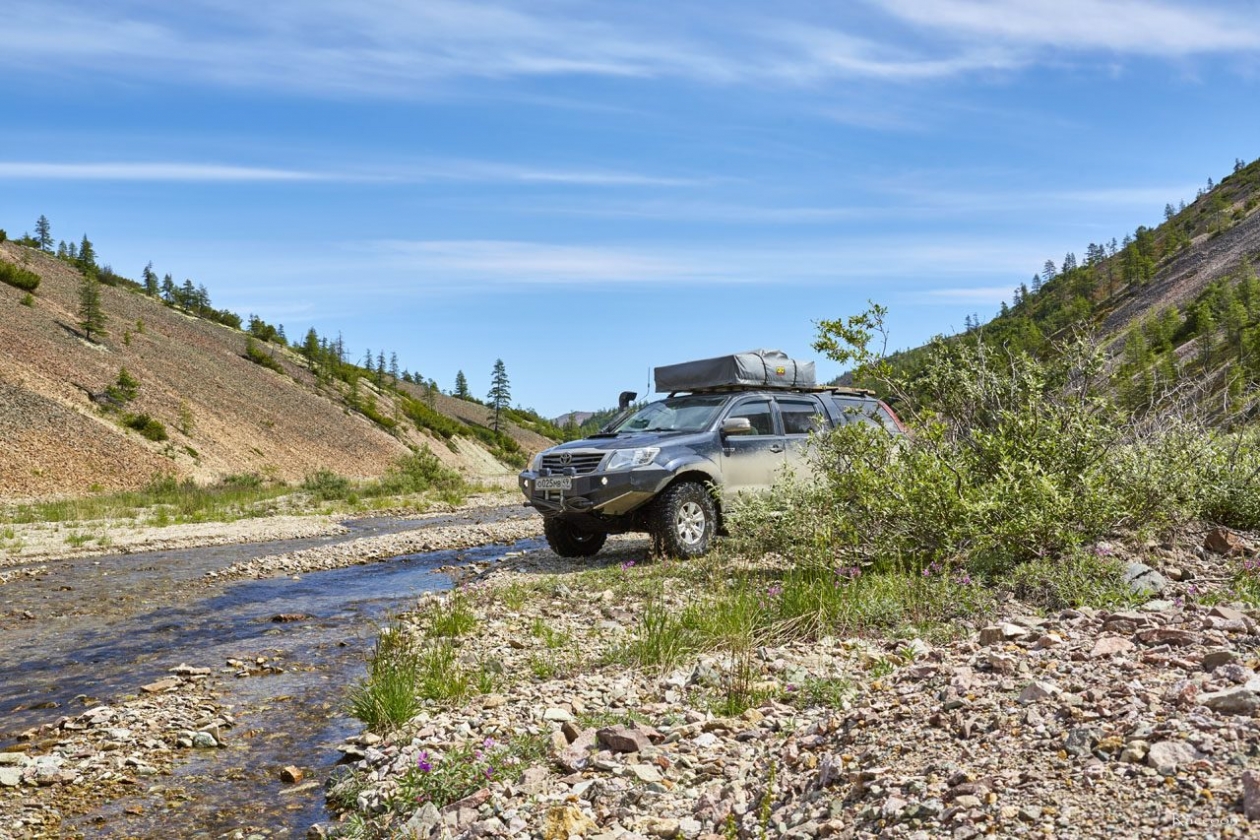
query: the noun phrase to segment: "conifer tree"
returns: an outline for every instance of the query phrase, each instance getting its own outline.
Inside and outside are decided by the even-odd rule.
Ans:
[[[315,362],[321,351],[320,339],[314,327],[311,327],[306,334],[302,344],[301,351],[303,355],[307,360],[308,367],[311,371],[315,371]]]
[[[96,255],[92,244],[85,233],[78,249],[77,262],[81,270],[86,274],[96,277],[99,271],[96,261]]]
[[[142,274],[143,283],[146,295],[153,297],[158,297],[160,290],[158,277],[154,271],[151,260],[145,267]]]
[[[453,396],[463,400],[471,400],[471,394],[466,377],[462,370],[458,370],[456,375],[453,393]]]
[[[42,213],[37,220],[35,228],[37,244],[41,251],[51,252],[53,241],[49,220]]]
[[[500,430],[500,414],[502,409],[509,406],[511,397],[510,384],[502,359],[496,359],[492,372],[490,390],[487,396],[487,400],[494,409],[493,428],[497,435]]]
[[[94,276],[85,275],[82,280],[80,288],[79,325],[88,341],[93,341],[94,335],[99,336],[105,334],[104,326],[106,319],[101,306],[99,282]]]

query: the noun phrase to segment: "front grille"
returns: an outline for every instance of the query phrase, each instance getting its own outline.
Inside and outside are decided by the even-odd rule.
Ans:
[[[552,453],[544,455],[542,463],[543,468],[557,474],[568,474],[569,468],[573,470],[572,474],[577,475],[589,474],[596,471],[606,454],[602,451],[567,451],[562,453]]]

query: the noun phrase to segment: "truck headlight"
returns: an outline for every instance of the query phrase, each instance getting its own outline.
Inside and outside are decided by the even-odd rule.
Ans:
[[[610,471],[638,467],[652,463],[660,451],[659,447],[647,447],[643,448],[614,450],[605,469]]]

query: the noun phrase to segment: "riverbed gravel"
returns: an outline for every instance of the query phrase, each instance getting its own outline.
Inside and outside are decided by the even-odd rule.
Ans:
[[[1245,837],[1260,833],[1260,639],[1255,612],[1183,581],[1138,608],[1114,611],[1083,608],[1041,613],[1011,601],[945,639],[832,637],[752,649],[745,655],[699,654],[663,670],[633,668],[617,653],[641,626],[647,601],[633,578],[658,572],[642,543],[623,539],[598,557],[604,577],[579,576],[580,567],[541,551],[498,565],[464,588],[478,619],[476,631],[457,640],[460,659],[507,675],[501,685],[454,708],[433,704],[396,732],[353,739],[343,746],[347,764],[329,783],[330,799],[348,806],[340,823],[315,826],[310,836],[613,838],[905,837],[1204,838]],[[443,758],[523,737],[544,743],[545,756],[497,768],[484,785],[454,804],[410,798],[416,777],[440,771]],[[1231,559],[1204,549],[1162,557],[1164,572],[1200,583],[1256,551],[1240,539],[1240,555]],[[691,596],[669,587],[669,575],[649,597],[675,610]],[[417,629],[449,603],[447,594],[422,603],[411,619]],[[756,699],[742,710],[727,703],[735,687]]]

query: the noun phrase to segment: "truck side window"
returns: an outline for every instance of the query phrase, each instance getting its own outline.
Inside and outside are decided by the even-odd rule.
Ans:
[[[735,407],[727,417],[732,418],[738,418],[745,417],[749,419],[755,434],[762,435],[771,435],[775,434],[770,402],[769,400],[751,400],[742,403]]]

